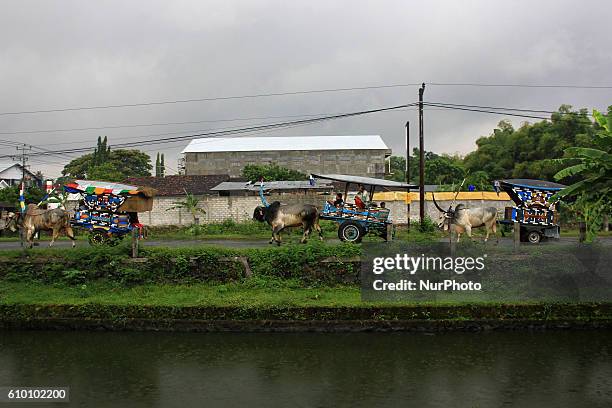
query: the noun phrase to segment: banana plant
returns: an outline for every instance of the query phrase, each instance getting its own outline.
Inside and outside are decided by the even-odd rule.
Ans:
[[[568,166],[555,174],[555,180],[561,180],[572,177],[580,179],[557,193],[554,198],[570,198],[574,200],[573,206],[587,225],[587,242],[591,242],[597,234],[599,224],[603,215],[610,212],[612,205],[612,112],[610,109],[606,117],[595,109],[592,114],[600,129],[596,136],[593,148],[581,147],[571,147],[565,150],[565,157],[554,161],[563,165]]]
[[[66,191],[59,192],[55,191],[44,201],[47,203],[55,203],[59,204],[59,208],[66,209],[66,205],[68,201],[69,197],[69,193],[65,192]]]
[[[184,188],[185,198],[181,201],[172,202],[173,206],[167,209],[167,211],[177,209],[181,209],[186,211],[190,213],[192,217],[193,225],[197,224],[196,223],[198,213],[206,214],[205,210],[199,207],[199,199],[192,194],[187,192]]]

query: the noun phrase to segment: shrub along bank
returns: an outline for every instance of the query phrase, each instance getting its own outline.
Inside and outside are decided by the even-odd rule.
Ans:
[[[504,304],[484,301],[470,303],[439,299],[436,303],[420,302],[362,302],[358,286],[360,246],[348,244],[328,245],[312,242],[305,245],[236,250],[212,247],[172,248],[142,248],[143,259],[132,260],[125,245],[112,248],[81,248],[74,250],[7,251],[0,254],[0,328],[76,328],[97,329],[210,330],[264,331],[271,330],[475,330],[484,328],[567,327],[612,327],[612,303],[563,303],[529,302]]]
[[[128,285],[162,283],[225,282],[236,281],[248,276],[286,278],[294,278],[306,285],[329,285],[358,282],[360,247],[352,244],[327,245],[314,241],[306,245],[292,245],[288,246],[239,250],[215,247],[200,247],[178,248],[145,247],[139,252],[143,258],[134,260],[129,258],[126,246],[106,248],[80,248],[73,250],[10,251],[0,254],[0,279],[8,281],[77,284],[104,280]]]

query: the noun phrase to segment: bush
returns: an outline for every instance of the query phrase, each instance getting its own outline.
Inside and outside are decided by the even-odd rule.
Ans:
[[[416,222],[415,225],[421,233],[422,232],[427,233],[431,233],[435,232],[438,228],[438,224],[428,216],[426,215],[424,218],[422,223],[420,222]]]
[[[69,284],[77,284],[81,283],[85,281],[87,277],[87,273],[81,270],[75,269],[69,269],[62,272],[62,277],[65,282]]]
[[[354,283],[358,281],[358,262],[341,262],[345,259],[361,255],[361,247],[349,244],[326,245],[317,241],[304,245],[292,245],[288,246],[239,250],[214,247],[157,248],[143,247],[140,254],[147,260],[135,262],[128,257],[129,249],[125,246],[110,248],[86,248],[60,252],[39,250],[20,257],[21,252],[9,256],[1,255],[0,279],[23,281],[29,280],[51,283],[81,284],[98,280],[105,280],[128,286],[149,283],[187,283],[209,281],[222,282],[242,280],[245,276],[243,264],[237,257],[246,257],[255,280],[253,284],[272,284],[277,279],[291,279],[304,285],[344,283]]]
[[[301,172],[279,166],[275,164],[271,164],[269,165],[246,165],[242,171],[242,176],[252,182],[259,181],[262,177],[266,180],[271,181],[285,181],[306,180],[307,176]]]

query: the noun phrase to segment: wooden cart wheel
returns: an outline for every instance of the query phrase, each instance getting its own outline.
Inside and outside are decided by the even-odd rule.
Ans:
[[[88,239],[90,245],[93,246],[100,246],[105,245],[107,244],[109,240],[105,231],[95,230],[90,232]]]

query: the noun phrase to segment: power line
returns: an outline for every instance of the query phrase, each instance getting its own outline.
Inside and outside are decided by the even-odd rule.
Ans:
[[[534,109],[518,108],[498,107],[477,105],[459,104],[436,102],[428,102],[437,106],[454,107],[464,107],[469,108],[488,109],[492,110],[515,111],[519,112],[542,113],[555,114],[555,113],[563,115],[565,114],[578,115],[582,115],[582,112],[564,112]],[[588,116],[592,116],[592,114],[585,112],[584,114]]]
[[[376,89],[383,89],[403,87],[420,86],[422,83],[405,83],[401,84],[396,84],[350,87],[292,91],[282,92],[272,92],[253,94],[195,98],[134,103],[102,105],[70,107],[26,110],[22,111],[14,111],[0,112],[0,116],[45,113],[52,113],[74,111],[139,107],[212,101],[216,101],[259,98],[264,97],[271,97],[325,93],[358,91]],[[585,85],[563,84],[503,84],[469,83],[431,82],[425,83],[434,86],[453,86],[476,87],[503,87],[526,88],[554,88],[577,89],[612,89],[612,85]]]
[[[123,137],[122,136],[122,140],[131,140],[161,136],[174,135],[181,135],[190,134],[194,132],[206,132],[211,131],[235,129],[235,127],[227,127],[225,128],[194,129],[173,132],[169,132],[150,134],[142,134],[137,136]],[[70,142],[49,143],[40,146],[52,146],[65,145],[84,144],[88,144],[95,143],[95,141],[74,141]],[[292,115],[286,117],[296,117],[313,116],[315,115]],[[260,123],[252,123],[247,126],[254,126]],[[402,111],[405,109],[399,109],[396,111],[389,111],[389,113],[398,111]],[[20,144],[17,142],[11,141],[6,141],[16,144]],[[334,115],[332,114],[321,114],[324,115]],[[381,113],[387,113],[386,111]]]
[[[432,82],[428,82],[427,85],[440,86],[454,86],[477,87],[503,87],[526,88],[555,88],[578,89],[612,89],[612,85],[582,85],[560,84],[498,84],[476,83],[454,83]]]
[[[414,106],[415,103],[407,104],[361,111],[346,113],[315,118],[284,122],[259,125],[255,126],[218,131],[164,138],[147,140],[147,141],[113,144],[112,147],[117,148],[130,147],[168,143],[181,140],[191,139],[199,137],[217,137],[232,134],[237,134],[250,133],[254,131],[261,131],[289,127],[307,125],[313,123],[339,119],[393,110]],[[89,147],[87,148],[78,148],[53,151],[32,153],[32,155],[39,155],[77,153],[91,150],[93,148]]]
[[[515,113],[508,112],[494,111],[489,110],[468,108],[456,106],[449,106],[441,105],[433,103],[427,103],[426,101],[425,105],[428,106],[440,107],[446,109],[452,110],[456,110],[485,113],[501,115],[529,118],[545,120],[549,120],[549,118],[545,117],[530,115]]]
[[[135,107],[142,106],[149,106],[198,102],[256,98],[309,94],[337,92],[356,91],[374,89],[379,89],[414,86],[420,84],[413,83],[409,84],[398,84],[369,86],[342,88],[333,88],[327,89],[307,90],[284,92],[275,92],[255,94],[197,98],[176,100],[157,101],[136,103],[107,105],[72,107],[62,108],[38,109],[34,110],[1,112],[0,116],[11,115],[46,113],[73,111]]]
[[[0,132],[0,134],[8,135],[25,134],[46,133],[69,132],[76,131],[99,130],[111,129],[144,127],[163,126],[181,125],[190,124],[207,123],[228,122],[250,120],[262,120],[287,118],[304,117],[325,115],[329,115],[329,113],[318,113],[316,114],[290,115],[280,116],[257,117],[203,120],[194,121],[172,122],[139,124],[114,125],[91,127],[74,128],[60,129],[49,129]]]
[[[321,113],[294,115],[273,116],[261,117],[236,118],[224,119],[199,120],[195,121],[171,122],[139,124],[109,125],[92,127],[57,129],[24,130],[0,132],[1,135],[35,134],[40,133],[51,133],[94,130],[116,129],[125,128],[150,127],[157,126],[168,126],[192,124],[205,123],[230,122],[236,121],[255,120],[281,119],[286,118],[295,118],[310,117],[334,115],[342,113]],[[58,143],[45,144],[45,146],[67,144],[71,144],[74,142],[64,142]],[[166,133],[142,136],[142,137],[183,133],[181,132],[176,132],[172,133]],[[408,109],[399,109],[395,111],[390,111],[387,113],[392,113],[402,111]]]

